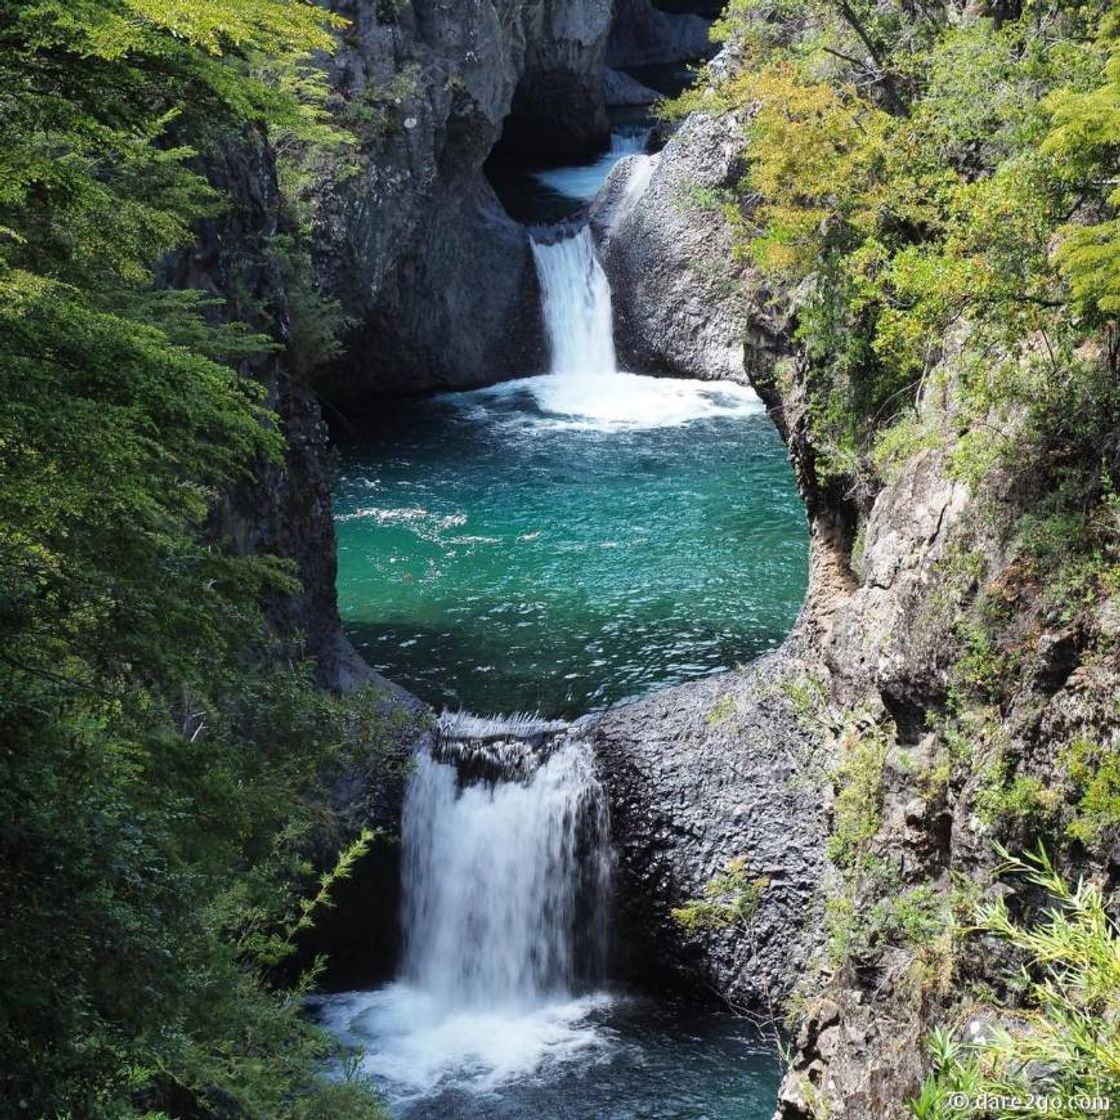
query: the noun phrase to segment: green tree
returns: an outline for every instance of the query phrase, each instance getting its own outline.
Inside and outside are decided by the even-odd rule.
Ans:
[[[373,1115],[376,1106],[361,1085],[323,1079],[327,1042],[300,1014],[299,989],[285,990],[274,968],[306,914],[298,899],[322,891],[301,852],[314,818],[314,790],[348,742],[375,746],[387,737],[379,698],[334,699],[314,689],[309,668],[281,657],[257,607],[263,593],[294,590],[291,567],[268,556],[237,556],[206,536],[205,524],[217,495],[281,453],[283,441],[258,384],[237,372],[240,360],[276,349],[276,341],[231,322],[202,294],[158,291],[152,274],[161,257],[190,243],[193,225],[228,204],[203,175],[206,154],[227,143],[263,145],[277,135],[312,144],[338,141],[321,108],[322,80],[310,64],[311,51],[330,48],[333,16],[302,0],[28,0],[0,5],[0,895],[0,1093],[12,1115],[34,1117],[197,1116],[208,1112],[264,1118]]]

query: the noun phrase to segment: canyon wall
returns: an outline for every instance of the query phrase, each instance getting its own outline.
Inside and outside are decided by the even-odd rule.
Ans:
[[[325,169],[318,187],[316,257],[321,284],[340,299],[353,324],[343,358],[321,379],[322,392],[335,404],[376,396],[481,385],[546,369],[547,363],[536,278],[525,230],[506,215],[484,175],[482,166],[499,141],[505,151],[533,159],[546,149],[562,162],[604,150],[609,139],[602,82],[603,57],[611,19],[611,0],[471,0],[418,0],[410,4],[341,0],[334,8],[351,22],[329,64],[335,111],[361,142],[352,167]]]
[[[970,486],[953,463],[961,433],[953,409],[954,341],[947,338],[939,366],[928,377],[915,414],[928,438],[902,452],[878,486],[861,488],[821,476],[806,403],[807,366],[794,337],[799,292],[769,292],[759,275],[730,260],[731,235],[718,205],[702,205],[734,180],[742,142],[738,121],[692,117],[659,156],[620,163],[592,213],[619,312],[622,353],[637,367],[711,377],[738,357],[787,444],[810,522],[812,576],[802,619],[780,653],[719,680],[664,693],[603,718],[598,729],[600,751],[612,788],[624,887],[635,895],[633,935],[655,964],[682,978],[696,977],[730,1003],[778,1009],[794,1029],[792,1062],[781,1089],[778,1120],[902,1120],[930,1069],[927,1041],[935,1025],[984,1032],[1007,1020],[1016,997],[1006,980],[1016,965],[999,941],[966,933],[978,900],[1004,894],[1022,904],[1022,889],[999,881],[997,840],[1016,852],[1031,848],[1040,835],[1068,837],[1079,792],[1067,760],[1120,740],[1120,605],[1072,589],[1065,600],[1038,581],[1009,528],[1045,498],[1007,468],[991,469]],[[738,855],[761,883],[746,919],[688,933],[672,915]],[[1120,852],[1106,831],[1094,840],[1052,847],[1065,875],[1090,877],[1114,897],[1120,877]],[[1000,623],[992,638],[990,612],[998,607]]]

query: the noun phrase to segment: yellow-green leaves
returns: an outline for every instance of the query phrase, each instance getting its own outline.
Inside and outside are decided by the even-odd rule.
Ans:
[[[1053,258],[1068,279],[1075,302],[1082,311],[1110,315],[1120,311],[1120,220],[1114,214],[1120,206],[1120,186],[1116,185],[1120,167],[1120,45],[1107,29],[1100,39],[1109,52],[1101,69],[1099,83],[1086,91],[1063,89],[1052,94],[1045,103],[1053,119],[1053,127],[1041,150],[1053,158],[1057,174],[1082,194],[1083,203],[1073,220],[1061,227]]]
[[[887,154],[886,141],[892,128],[889,116],[858,97],[852,89],[836,89],[827,83],[806,81],[791,63],[779,63],[755,73],[739,75],[725,92],[739,103],[758,106],[746,130],[750,163],[746,185],[762,199],[753,217],[759,231],[748,247],[751,255],[767,272],[798,280],[815,268],[822,253],[833,246],[850,247],[875,230],[882,201],[878,171]]]
[[[330,28],[344,25],[345,20],[306,0],[84,0],[30,0],[18,6],[18,25],[37,49],[65,41],[77,55],[114,61],[130,55],[158,54],[173,58],[177,46],[198,49],[214,56],[250,49],[271,56],[302,54],[331,48]]]
[[[328,46],[333,16],[303,0],[15,0],[0,11],[0,892],[8,901],[0,941],[0,1094],[28,1115],[109,1118],[222,1108],[277,1120],[370,1120],[381,1112],[359,1085],[330,1090],[320,1072],[326,1040],[300,1013],[300,992],[266,981],[252,932],[280,952],[298,849],[312,821],[304,798],[361,716],[352,699],[330,702],[314,685],[295,638],[280,653],[260,605],[299,592],[294,565],[223,538],[223,503],[261,469],[276,470],[285,444],[261,383],[237,369],[248,358],[258,369],[279,345],[257,300],[284,291],[298,327],[295,233],[272,234],[284,215],[242,211],[209,274],[253,327],[232,321],[213,293],[163,290],[152,283],[161,259],[197,235],[199,220],[275,198],[267,139],[279,135],[292,146],[336,137],[323,113],[324,78],[310,67],[309,51]],[[304,299],[315,348],[327,343],[322,306]],[[361,848],[349,848],[318,892],[347,872]],[[225,185],[255,178],[260,191],[233,194]],[[371,726],[369,757],[383,736]],[[300,376],[290,347],[287,374]]]
[[[1027,8],[1021,18],[1002,22],[971,16],[949,22],[927,8],[909,22],[868,4],[829,0],[740,0],[728,9],[724,29],[747,61],[709,73],[708,87],[687,96],[683,108],[742,115],[746,171],[731,213],[741,254],[751,260],[783,291],[796,292],[798,335],[808,358],[809,417],[816,441],[818,476],[834,480],[861,469],[882,429],[907,414],[928,373],[945,359],[947,339],[967,321],[966,346],[1002,360],[1060,336],[1069,344],[1120,309],[1120,58],[1114,29],[1091,4],[1077,9]],[[994,402],[987,396],[975,402],[981,420]]]
[[[249,49],[271,55],[329,49],[332,44],[328,28],[345,25],[345,20],[308,0],[124,0],[127,12],[152,26],[166,31],[214,54],[221,54],[230,49]]]

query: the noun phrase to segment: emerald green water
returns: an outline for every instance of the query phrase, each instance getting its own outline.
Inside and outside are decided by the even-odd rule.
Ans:
[[[380,419],[342,437],[336,488],[340,608],[348,631],[369,663],[433,704],[482,712],[536,711],[563,718],[742,663],[777,645],[793,625],[807,580],[807,529],[783,446],[757,400],[740,388],[617,374],[595,379],[534,378],[489,390],[390,405]]]

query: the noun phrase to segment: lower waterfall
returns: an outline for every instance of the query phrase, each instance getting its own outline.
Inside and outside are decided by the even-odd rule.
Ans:
[[[402,838],[404,957],[397,981],[375,990],[338,993],[319,1000],[322,1021],[356,1056],[351,1075],[369,1078],[384,1096],[394,1120],[733,1120],[767,1120],[776,1094],[777,1069],[769,1052],[742,1022],[606,989],[607,919],[612,865],[607,807],[589,746],[562,722],[443,716],[434,744],[420,753],[407,785]]]
[[[513,774],[502,780],[464,776],[454,763],[471,766],[470,745],[443,745],[442,762],[425,753],[410,776],[403,821],[405,977],[448,1009],[533,1008],[546,1000],[568,997],[603,979],[606,955],[606,912],[610,867],[605,800],[586,744],[565,741],[542,760],[528,755],[519,769],[531,769],[527,775]]]

